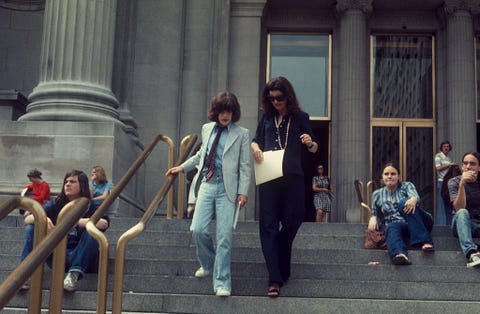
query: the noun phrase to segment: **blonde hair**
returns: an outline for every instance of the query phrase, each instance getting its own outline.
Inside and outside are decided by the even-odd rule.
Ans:
[[[102,184],[108,182],[104,168],[100,166],[95,166],[91,169],[95,170],[96,176],[96,181],[100,184]]]

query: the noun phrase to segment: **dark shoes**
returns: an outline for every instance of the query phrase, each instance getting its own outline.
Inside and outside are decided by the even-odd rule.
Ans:
[[[395,255],[392,260],[394,265],[410,265],[411,263],[406,255],[402,253]]]

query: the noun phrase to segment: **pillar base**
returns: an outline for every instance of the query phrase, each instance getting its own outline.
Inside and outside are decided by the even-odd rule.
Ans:
[[[27,108],[27,113],[18,119],[21,121],[33,120],[50,121],[109,121],[124,124],[119,120],[118,105],[118,101],[110,90],[101,86],[82,82],[65,82],[56,82],[40,83],[29,96],[30,103]]]

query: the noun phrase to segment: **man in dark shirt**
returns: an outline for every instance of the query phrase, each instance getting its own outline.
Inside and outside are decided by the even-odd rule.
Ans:
[[[480,170],[480,154],[477,152],[469,152],[464,155],[462,159],[462,174],[449,180],[448,184],[450,199],[456,212],[452,224],[454,236],[458,237],[461,248],[463,252],[468,260],[467,267],[474,267],[480,265],[480,253],[477,246],[473,241],[472,237],[480,237],[480,183],[478,174]]]

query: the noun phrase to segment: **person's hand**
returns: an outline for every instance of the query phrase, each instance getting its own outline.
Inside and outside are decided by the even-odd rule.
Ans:
[[[467,183],[472,183],[476,181],[477,179],[478,173],[477,171],[473,171],[467,170],[462,173],[461,180],[462,180]]]
[[[47,217],[47,233],[50,233],[53,229],[55,226],[50,218]]]
[[[240,195],[242,194],[238,195],[237,199],[237,203],[241,204],[240,205],[240,208],[244,207],[248,200],[248,197],[245,195]]]
[[[311,136],[307,134],[302,134],[300,137],[301,143],[307,146],[307,147],[311,147],[313,144],[313,142]]]
[[[253,151],[253,156],[256,162],[259,163],[263,161],[263,153],[260,149]]]
[[[173,167],[168,170],[167,171],[165,175],[167,176],[175,174],[181,172],[183,172],[183,168],[180,166],[175,166],[177,167]]]
[[[404,209],[403,210],[405,214],[413,214],[415,211],[416,206],[417,202],[417,200],[415,197],[411,197],[413,198],[408,199],[405,203]]]
[[[378,224],[377,220],[375,216],[371,216],[368,224],[368,229],[371,230],[378,230]]]

